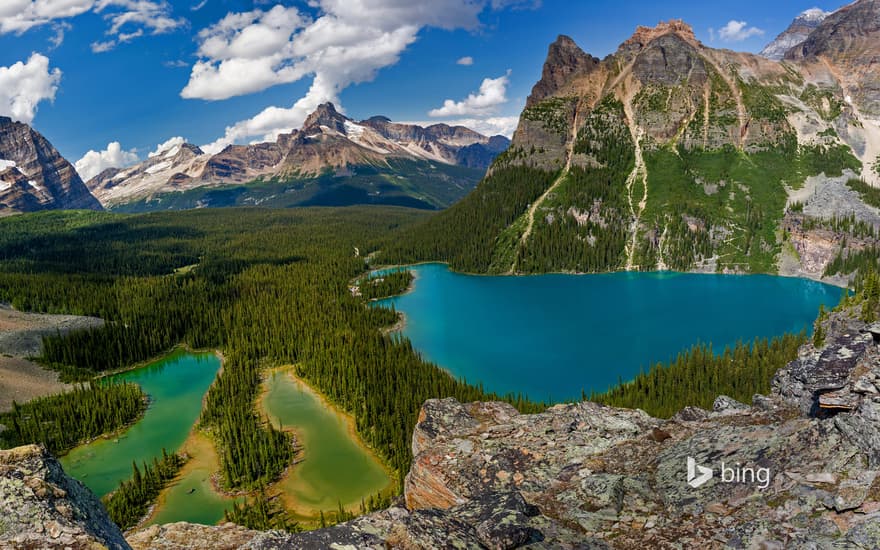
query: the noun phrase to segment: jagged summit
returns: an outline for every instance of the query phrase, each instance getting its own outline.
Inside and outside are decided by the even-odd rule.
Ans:
[[[70,163],[64,159],[46,138],[28,125],[4,116],[0,118],[0,214],[50,209],[101,209],[100,204],[90,193]]]
[[[462,126],[434,125],[424,128],[418,125],[394,123],[387,117],[377,116],[358,122],[340,113],[332,102],[319,105],[305,120],[301,128],[278,136],[278,141],[248,145],[230,145],[215,155],[208,155],[192,144],[176,143],[156,153],[144,162],[126,169],[105,171],[88,182],[88,186],[105,205],[114,206],[144,200],[163,194],[189,191],[200,187],[249,183],[261,179],[280,180],[318,176],[328,171],[350,174],[352,167],[367,166],[388,168],[390,160],[424,161],[481,169],[485,169],[510,141],[505,138],[484,136]],[[441,186],[452,185],[440,177]],[[425,166],[428,171],[435,169]]]
[[[320,131],[322,126],[330,128],[341,133],[345,133],[345,120],[351,120],[339,113],[331,101],[318,106],[306,119],[302,127],[302,132]]]
[[[800,61],[827,70],[861,114],[880,121],[880,0],[860,0],[841,8],[824,18],[807,39],[787,52],[784,59],[791,61]],[[872,165],[880,153],[880,143],[867,144],[877,150],[869,159]]]
[[[695,35],[692,26],[682,20],[674,19],[664,22],[659,22],[655,27],[642,26],[638,26],[634,34],[621,45],[621,49],[628,49],[635,44],[643,46],[662,36],[670,34],[674,34],[693,46],[698,47],[702,45]]]
[[[549,47],[541,78],[534,86],[526,103],[527,108],[558,93],[562,87],[576,75],[589,73],[599,65],[600,60],[584,52],[570,36],[560,35]]]

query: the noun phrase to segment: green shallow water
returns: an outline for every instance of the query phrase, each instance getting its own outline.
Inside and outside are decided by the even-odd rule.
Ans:
[[[100,439],[73,449],[60,460],[67,474],[85,483],[97,495],[102,496],[114,490],[120,482],[131,475],[133,462],[141,463],[161,456],[163,448],[170,452],[177,452],[190,433],[201,412],[203,398],[220,368],[220,359],[214,353],[195,353],[177,351],[159,360],[139,368],[108,377],[106,380],[136,382],[150,398],[150,404],[143,418],[117,439]],[[169,521],[181,521],[194,511],[175,506],[168,509],[163,517]],[[216,517],[217,503],[209,502],[199,513],[211,518]],[[214,523],[222,517],[223,507],[219,507],[219,516],[209,522]],[[207,505],[212,504],[213,511],[207,509]]]
[[[318,510],[336,510],[339,502],[349,508],[360,505],[361,500],[386,489],[390,482],[387,473],[371,454],[354,440],[343,417],[329,408],[309,389],[286,373],[276,371],[269,377],[263,406],[270,419],[277,425],[293,428],[304,450],[304,460],[293,468],[289,476],[281,482],[281,489],[289,496],[289,503],[300,515],[315,515]]]
[[[206,465],[200,465],[195,468],[187,468],[184,475],[167,487],[162,496],[162,504],[151,518],[148,524],[156,524],[171,523],[181,521],[210,525],[216,524],[224,518],[224,512],[236,499],[219,494],[214,491],[211,481],[212,468]]]
[[[412,268],[416,278],[412,292],[376,304],[394,307],[407,316],[403,333],[428,360],[473,383],[482,383],[489,391],[522,393],[539,400],[561,400],[580,397],[581,391],[603,391],[620,380],[628,380],[655,362],[668,360],[698,342],[712,343],[716,352],[736,342],[810,329],[821,305],[835,306],[844,294],[842,289],[808,280],[761,275],[716,275],[671,273],[619,273],[592,275],[474,276],[453,273],[443,264],[424,264]]]

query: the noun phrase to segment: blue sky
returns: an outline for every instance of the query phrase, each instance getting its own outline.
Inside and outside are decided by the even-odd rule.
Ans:
[[[427,0],[308,0],[1,0],[0,5],[0,112],[32,124],[85,173],[142,159],[174,136],[215,151],[231,142],[259,142],[298,125],[316,104],[331,99],[354,119],[382,114],[399,121],[464,122],[482,132],[510,132],[533,84],[538,80],[548,44],[559,34],[569,34],[586,51],[601,58],[610,53],[640,25],[650,25],[677,17],[693,25],[697,37],[710,46],[757,52],[784,29],[797,14],[809,8],[836,9],[838,2],[745,0],[720,3],[697,1]]]

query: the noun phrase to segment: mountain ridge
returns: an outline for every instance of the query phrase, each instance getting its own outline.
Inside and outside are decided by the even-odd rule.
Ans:
[[[191,144],[176,146],[127,169],[106,171],[89,180],[86,184],[104,205],[112,207],[166,193],[189,191],[199,188],[251,183],[256,180],[290,180],[316,178],[328,172],[342,176],[359,167],[391,168],[389,161],[402,160],[424,163],[424,173],[430,172],[432,163],[484,170],[495,157],[507,147],[508,140],[502,136],[487,137],[461,126],[454,127],[442,124],[425,127],[395,123],[386,117],[378,116],[357,122],[339,113],[332,103],[324,103],[309,115],[301,128],[279,136],[277,141],[250,145],[230,145],[214,155],[206,154]]]

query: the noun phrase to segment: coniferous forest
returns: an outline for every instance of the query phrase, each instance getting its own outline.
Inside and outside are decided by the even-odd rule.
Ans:
[[[162,459],[154,458],[152,463],[143,463],[140,469],[136,463],[132,463],[132,476],[127,480],[123,481],[117,489],[102,500],[112,520],[124,530],[135,526],[145,514],[149,505],[157,496],[166,483],[174,478],[185,462],[182,456],[175,454],[168,454],[164,448],[162,454]]]
[[[717,395],[725,395],[749,404],[756,393],[769,393],[772,377],[779,368],[797,358],[798,348],[807,341],[806,334],[796,335],[788,334],[771,340],[759,339],[751,343],[738,343],[732,348],[726,348],[719,354],[709,345],[699,344],[681,353],[667,364],[659,363],[652,366],[648,372],[642,372],[631,382],[622,382],[605,393],[591,395],[590,400],[618,407],[639,408],[656,417],[668,418],[686,406],[695,406],[710,410]]]
[[[72,391],[36,399],[21,405],[13,403],[13,411],[0,414],[0,421],[7,429],[0,431],[0,444],[5,447],[12,447],[33,442],[41,442],[53,453],[60,454],[83,442],[120,428],[136,420],[146,408],[146,397],[136,384],[96,384],[78,385]]]
[[[98,373],[150,359],[182,343],[194,348],[221,349],[225,366],[208,395],[200,424],[213,435],[221,459],[223,484],[230,489],[253,489],[276,478],[291,460],[293,450],[286,436],[255,414],[254,406],[263,367],[295,363],[300,376],[356,417],[358,432],[402,479],[411,461],[410,438],[420,407],[427,398],[452,396],[464,401],[502,398],[453,378],[434,365],[424,362],[405,339],[382,334],[380,329],[395,322],[398,314],[385,308],[366,307],[364,297],[354,296],[348,287],[367,270],[363,258],[352,253],[356,246],[364,255],[375,250],[382,237],[425,216],[421,213],[398,208],[348,208],[283,211],[240,209],[167,213],[133,216],[73,212],[39,214],[0,221],[0,300],[31,311],[87,314],[105,318],[104,328],[45,338],[43,361],[69,379],[85,380]],[[543,407],[520,397],[507,398],[523,411],[537,411]]]

